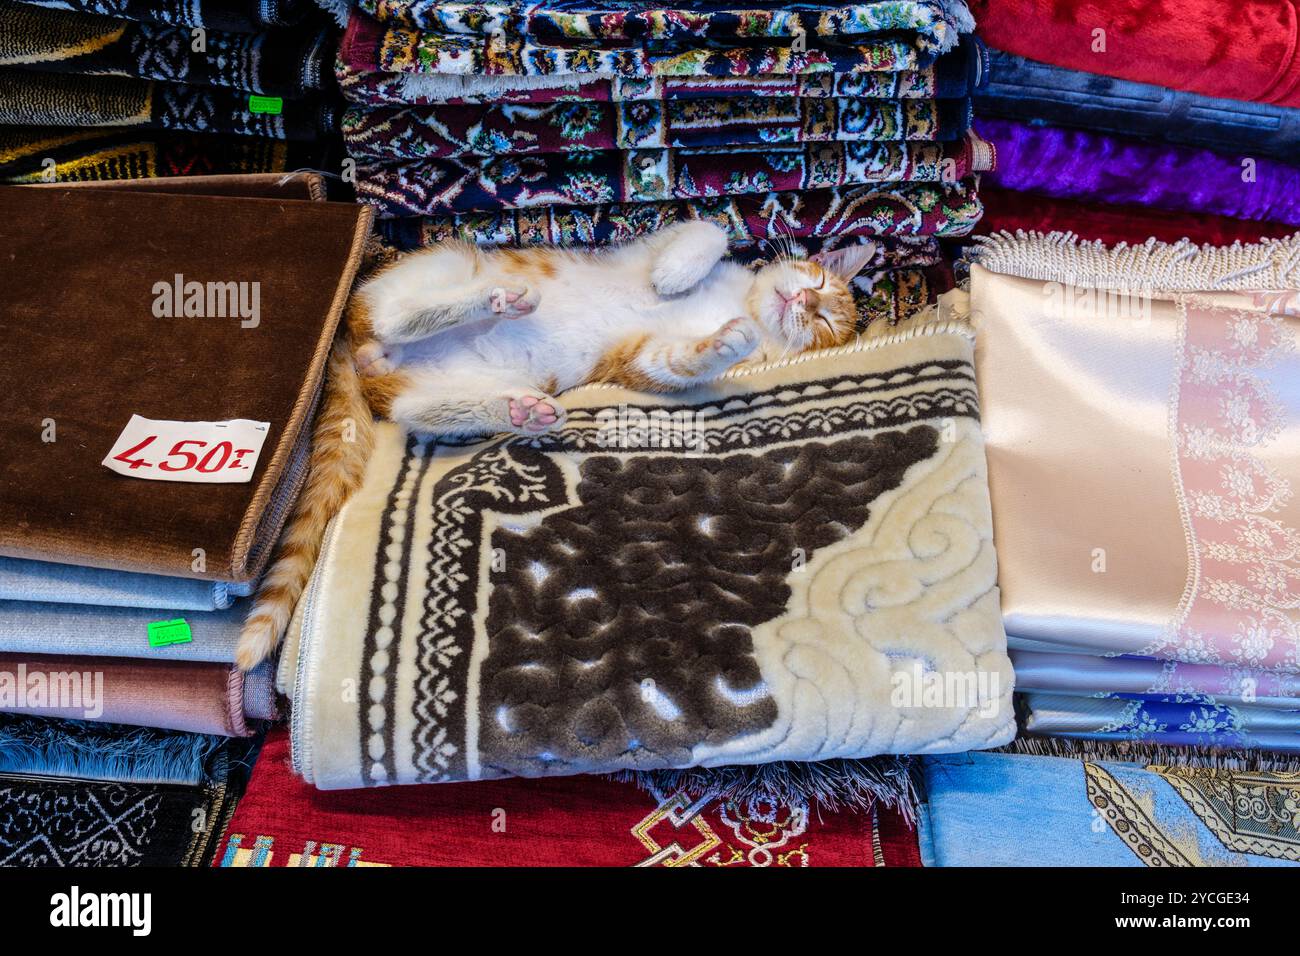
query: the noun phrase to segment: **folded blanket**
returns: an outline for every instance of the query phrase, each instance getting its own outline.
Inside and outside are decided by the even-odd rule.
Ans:
[[[258,728],[250,722],[278,717],[271,664],[264,664],[247,675],[232,664],[192,661],[0,653],[0,711],[45,717],[93,721],[233,737],[252,736]],[[56,639],[49,646],[60,646],[63,642]]]
[[[974,178],[951,184],[912,183],[663,202],[548,207],[379,221],[378,226],[386,241],[399,248],[411,249],[461,235],[477,243],[513,245],[595,243],[622,241],[685,219],[709,219],[728,231],[732,243],[741,245],[790,237],[797,239],[852,235],[949,237],[967,235],[978,221],[982,210]]]
[[[1197,698],[1148,696],[1092,698],[1078,696],[1029,693],[1024,695],[1025,707],[1024,729],[1028,733],[1079,739],[1111,741],[1127,740],[1176,746],[1193,746],[1223,749],[1258,749],[1277,753],[1300,754],[1300,711],[1249,705],[1234,705]]]
[[[233,90],[124,78],[0,70],[0,125],[60,127],[124,127],[223,133],[288,140],[315,140],[338,129],[338,108],[327,99],[278,100],[269,107],[261,105],[256,95]]]
[[[942,50],[921,42],[917,34],[883,34],[860,38],[820,39],[813,43],[775,39],[767,45],[732,45],[717,39],[627,41],[621,45],[567,45],[496,34],[483,35],[441,34],[384,24],[354,11],[340,44],[340,57],[353,70],[388,73],[529,76],[618,74],[627,76],[796,74],[822,72],[887,72],[920,70],[932,66]]]
[[[155,131],[126,128],[89,129],[0,125],[0,182],[19,183],[91,181],[277,172],[306,168],[334,168],[338,161],[330,144],[277,140],[249,136]],[[52,169],[45,164],[46,158],[54,161]]]
[[[73,778],[0,776],[0,867],[86,867],[207,866],[224,823],[234,808],[236,796],[234,784],[238,764],[223,747],[209,759],[203,781],[197,784],[110,782],[81,777]]]
[[[1300,225],[1300,167],[1239,152],[1226,156],[1202,149],[1153,143],[1086,131],[1028,125],[1013,121],[982,117],[975,122],[976,131],[997,146],[998,168],[986,178],[990,186],[1099,203],[1127,203],[1173,210]]]
[[[37,6],[104,15],[120,19],[201,27],[238,32],[259,32],[267,27],[298,24],[313,7],[308,0],[187,0],[183,4],[170,0],[22,0]]]
[[[985,234],[1007,231],[1069,231],[1086,240],[1099,240],[1110,245],[1122,242],[1137,244],[1152,236],[1162,242],[1174,243],[1184,238],[1196,243],[1214,245],[1230,245],[1235,242],[1252,243],[1264,238],[1283,238],[1297,231],[1294,225],[1173,211],[1135,205],[1110,204],[1055,198],[988,187],[982,182],[980,192],[984,213],[976,231]]]
[[[287,732],[277,728],[270,732],[213,863],[225,867],[506,866],[696,866],[711,867],[920,866],[916,835],[901,814],[880,804],[870,810],[829,808],[803,799],[736,799],[712,794],[702,797],[675,788],[651,789],[598,777],[477,782],[453,787],[410,787],[371,791],[320,792],[292,776]],[[486,834],[480,822],[501,807],[509,807],[509,826]]]
[[[210,761],[227,741],[217,736],[72,720],[59,720],[16,714],[0,714],[0,774],[52,777],[74,777],[115,782],[197,785],[204,781]]]
[[[1300,391],[1300,293],[1300,238],[1227,248],[1149,243],[1134,248],[1079,244],[1066,234],[983,237],[971,275],[969,306],[981,339],[979,365],[1005,624],[1010,635],[1098,654],[1121,654],[1293,673],[1300,670],[1300,503],[1290,490],[1300,476]]]
[[[235,598],[250,595],[254,585],[250,582],[205,581],[0,557],[0,600],[117,607],[212,611],[230,607]]]
[[[247,34],[210,31],[205,34],[203,51],[194,51],[191,28],[131,22],[7,0],[0,5],[0,65],[26,69],[90,75],[110,74],[202,86],[214,86],[282,96],[299,96],[321,88],[333,47],[326,28]]]
[[[363,484],[333,524],[306,599],[293,704],[293,746],[296,771],[322,789],[488,778],[959,750],[1003,744],[1014,735],[1009,668],[1000,618],[968,328],[933,322],[910,333],[730,376],[714,386],[676,396],[649,396],[606,386],[567,391],[568,424],[549,438],[441,445],[382,427]],[[656,423],[654,431],[620,428],[628,420]]]
[[[1297,32],[1300,21],[1293,0],[1179,0],[1176,8],[1151,0],[973,0],[971,7],[982,37],[993,47],[1064,67],[1223,98],[1300,106],[1300,49]]]
[[[922,762],[927,799],[920,821],[921,853],[926,866],[1272,866],[1300,864],[1300,828],[1289,806],[1300,798],[1300,774],[1236,770],[1228,767],[1169,767],[996,753],[967,753],[924,758]]]
[[[415,161],[400,160],[357,165],[357,199],[373,205],[382,218],[552,206],[661,201],[849,187],[873,183],[952,182],[993,167],[993,149],[973,135],[959,144],[859,142],[740,148],[716,147],[674,150],[656,149],[547,154]]]
[[[1121,657],[1103,657],[1066,653],[1050,653],[1013,649],[1011,653],[1018,690],[1074,695],[1115,694],[1120,695],[1201,697],[1217,702],[1283,709],[1300,709],[1300,677],[1248,668]]]
[[[758,38],[808,36],[817,38],[891,32],[916,32],[919,41],[944,50],[954,44],[959,33],[972,31],[975,25],[963,0],[865,0],[861,2],[784,2],[778,10],[761,1],[749,7],[724,0],[699,0],[684,6],[650,4],[642,0],[495,0],[484,3],[456,0],[361,0],[359,7],[382,21],[448,34],[505,34],[561,41],[663,39],[689,40],[718,39],[742,45]]]
[[[331,341],[368,232],[369,214],[349,204],[160,194],[138,190],[0,187],[0,297],[6,304],[0,328],[8,347],[0,354],[0,385],[9,397],[0,419],[3,445],[39,448],[39,454],[13,457],[0,475],[0,555],[219,581],[245,582],[257,578],[305,476],[310,421]],[[210,484],[144,480],[115,473],[100,464],[134,413],[155,420],[193,422],[247,419],[271,424],[250,482]],[[242,308],[209,292],[199,317],[161,308],[176,282],[245,283]]]
[[[1300,109],[1214,98],[1057,67],[997,51],[991,51],[991,80],[976,102],[980,114],[1055,125],[1080,127],[1097,131],[1208,148],[1231,155],[1267,156],[1294,163],[1300,138]]]
[[[382,159],[574,152],[655,147],[716,147],[847,141],[951,141],[963,137],[969,127],[970,101],[827,99],[737,97],[732,98],[601,103],[561,103],[536,106],[499,105],[348,109],[341,123],[350,155]]]
[[[505,75],[386,73],[371,68],[353,68],[340,56],[334,69],[345,98],[362,105],[404,105],[524,103],[538,104],[566,101],[599,102],[735,97],[831,98],[858,97],[877,99],[965,99],[987,81],[987,51],[977,38],[966,35],[957,48],[939,57],[932,66],[915,71],[837,73],[761,74],[734,76],[662,76],[640,77],[593,74],[511,76]]]

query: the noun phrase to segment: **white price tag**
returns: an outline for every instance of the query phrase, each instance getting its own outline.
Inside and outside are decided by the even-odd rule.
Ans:
[[[134,414],[101,464],[123,475],[151,480],[204,483],[245,483],[250,481],[269,428],[269,423],[244,420],[217,422],[154,421]]]

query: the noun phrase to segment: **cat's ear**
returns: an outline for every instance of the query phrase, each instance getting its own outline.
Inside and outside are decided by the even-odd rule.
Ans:
[[[859,244],[847,246],[833,251],[819,253],[812,256],[810,260],[816,262],[824,268],[847,282],[851,280],[875,258],[877,250],[877,243],[868,241]]]

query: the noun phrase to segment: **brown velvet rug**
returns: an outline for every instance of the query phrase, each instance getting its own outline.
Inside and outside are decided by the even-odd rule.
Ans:
[[[285,199],[166,194],[137,189],[58,188],[0,187],[0,339],[0,389],[8,398],[0,412],[0,441],[8,457],[0,479],[0,554],[214,580],[246,581],[260,573],[302,479],[310,415],[317,397],[327,354],[368,233],[370,213],[352,205]],[[270,430],[249,484],[202,484],[144,480],[114,473],[100,464],[133,414],[157,420],[222,421],[241,418],[270,422]],[[171,283],[176,275],[202,283],[247,283],[258,290],[257,323],[235,316],[156,317],[156,283]]]

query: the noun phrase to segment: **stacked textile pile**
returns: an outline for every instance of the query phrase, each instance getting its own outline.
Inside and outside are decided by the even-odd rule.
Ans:
[[[1127,746],[1139,744],[1269,752],[1265,766],[1293,768],[1300,745],[1300,517],[1293,489],[1300,480],[1300,400],[1300,237],[1227,247],[1156,243],[1108,248],[1063,234],[1003,234],[981,240],[972,269],[969,298],[950,293],[954,309],[969,310],[980,336],[977,357],[1005,622],[1028,732]],[[1023,749],[1070,753],[1073,749],[1021,743]],[[1152,762],[1176,759],[1176,750],[1152,751]]]
[[[1300,224],[1300,61],[1295,48],[1295,10],[1290,0],[1250,0],[1241,11],[1207,0],[1173,18],[1157,8],[1147,17],[1123,2],[985,1],[975,5],[982,37],[991,48],[992,82],[978,97],[978,130],[998,146],[998,170],[987,178],[985,231],[1020,228],[1073,229],[1086,238],[1141,241],[1154,234],[1171,241],[1185,236],[1199,242],[1227,243],[1288,235]]]
[[[319,176],[267,176],[173,179],[161,192],[138,183],[0,187],[0,251],[8,265],[0,277],[1,331],[9,345],[0,361],[0,382],[8,396],[0,427],[11,456],[0,482],[0,714],[24,718],[25,735],[55,741],[43,749],[0,739],[0,755],[28,754],[22,772],[51,778],[45,782],[0,781],[0,861],[36,863],[86,861],[87,847],[44,840],[68,804],[79,827],[111,824],[84,818],[102,812],[139,835],[149,828],[134,815],[166,816],[158,839],[191,838],[188,815],[224,785],[226,769],[210,766],[207,757],[227,753],[218,738],[252,736],[262,721],[279,715],[270,663],[246,673],[236,667],[236,646],[250,599],[304,483],[326,361],[370,225],[369,212],[354,205],[322,202]],[[180,778],[156,780],[135,771],[120,777],[97,761],[115,753],[144,765],[175,749],[201,753]],[[100,862],[148,862],[156,857],[136,846]],[[58,741],[70,734],[99,740],[93,748]],[[89,765],[67,760],[71,751],[88,754]],[[151,735],[131,728],[183,731]],[[74,732],[67,720],[94,724]]]
[[[206,0],[177,4],[146,0],[116,0],[110,3],[69,0],[0,0],[0,183],[60,182],[283,171],[304,168],[337,168],[338,92],[330,71],[339,32],[317,8],[303,1],[255,3],[248,0]]]
[[[79,867],[202,866],[212,859],[245,778],[246,742],[212,736],[0,714],[0,867]]]
[[[980,216],[976,173],[992,167],[993,153],[970,130],[971,96],[987,72],[964,0],[775,4],[759,0],[743,8],[713,3],[680,8],[625,0],[477,4],[366,0],[351,15],[339,55],[338,75],[349,106],[343,121],[346,147],[356,162],[358,198],[377,209],[382,237],[394,249],[412,249],[460,234],[487,244],[596,244],[628,239],[684,218],[707,218],[729,230],[736,253],[755,260],[777,254],[775,245],[805,253],[873,239],[878,258],[856,282],[864,319],[895,320],[929,301],[952,281],[934,237],[967,235]]]
[[[288,733],[271,731],[213,864],[225,867],[509,866],[813,867],[836,866],[920,866],[916,832],[900,814],[881,805],[864,814],[855,808],[818,806],[806,798],[732,797],[712,792],[698,793],[670,785],[645,788],[600,777],[572,777],[541,781],[518,780],[363,791],[321,792],[293,776]]]
[[[1300,59],[1296,56],[1294,9],[1289,0],[1252,0],[1225,17],[1225,6],[1207,1],[1172,18],[1157,10],[1147,17],[1131,4],[1002,0],[976,5],[981,35],[991,48],[992,80],[977,99],[978,129],[998,146],[999,168],[986,178],[984,234],[1021,230],[1061,231],[1111,244],[1190,241],[1218,246],[1291,236],[1300,224]],[[1194,568],[1198,588],[1221,589],[1220,601],[1241,614],[1170,624],[1134,607],[1107,610],[1065,593],[1032,608],[1013,600],[1006,621],[1015,652],[1024,727],[1037,735],[1300,751],[1300,701],[1297,697],[1294,544],[1283,534],[1278,554],[1268,557],[1251,535],[1278,517],[1286,484],[1300,476],[1296,461],[1257,449],[1239,432],[1220,489],[1187,487],[1189,513],[1218,506],[1229,510],[1190,521],[1185,559],[1178,528],[1166,528],[1172,545],[1159,568],[1126,565],[1121,574],[1141,574],[1153,593],[1155,573],[1167,573],[1183,588],[1182,568]],[[1295,241],[1252,252],[1134,249],[1095,259],[1062,243],[1039,244],[1037,267],[1016,273],[1058,282],[1071,319],[1052,341],[995,337],[986,350],[1014,349],[1036,368],[1071,336],[1082,352],[1092,348],[1092,335],[1073,325],[1081,315],[1148,323],[1153,303],[1141,269],[1154,262],[1173,280],[1156,295],[1250,287],[1262,297],[1233,307],[1263,309],[1275,318],[1228,320],[1206,340],[1188,339],[1191,361],[1216,363],[1225,386],[1218,397],[1260,431],[1260,440],[1295,429],[1298,412],[1287,404],[1288,389],[1268,371],[1291,349],[1292,307],[1266,294],[1297,287],[1287,262]],[[1171,264],[1181,255],[1198,264],[1216,255],[1242,266],[1240,277],[1225,270],[1190,288]],[[1090,584],[1115,580],[1115,551],[1096,535],[1074,544],[1086,556],[1099,547],[1110,557],[1109,569],[1087,574]],[[1096,286],[1058,269],[1062,261],[1083,261]],[[1269,482],[1280,498],[1251,487],[1247,474]],[[1224,328],[1251,334],[1261,335],[1254,343],[1229,339]],[[1109,631],[1123,621],[1133,626],[1123,641]],[[1001,400],[1029,403],[1029,393],[1018,389]],[[1025,541],[1017,517],[1006,534]],[[1113,438],[1090,429],[1113,455]],[[1239,511],[1253,523],[1230,528]],[[1177,378],[1162,360],[1167,387]],[[1261,285],[1260,275],[1274,275],[1275,286]],[[1116,272],[1097,276],[1104,261]]]

